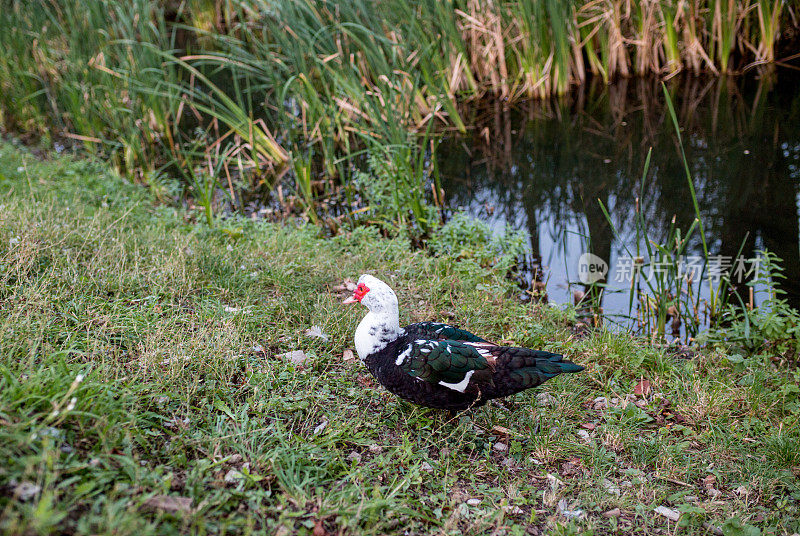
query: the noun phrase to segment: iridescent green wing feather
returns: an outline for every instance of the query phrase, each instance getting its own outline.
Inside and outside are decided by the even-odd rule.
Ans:
[[[457,340],[442,340],[418,339],[412,341],[401,351],[395,363],[403,370],[410,375],[431,383],[456,383],[461,382],[469,371],[481,371],[490,367],[488,361],[473,347]]]

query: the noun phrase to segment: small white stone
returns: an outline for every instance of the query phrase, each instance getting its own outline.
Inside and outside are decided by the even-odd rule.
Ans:
[[[27,481],[23,481],[14,487],[14,494],[19,500],[26,501],[31,499],[37,495],[41,490],[41,486],[32,482]]]
[[[590,433],[586,430],[581,429],[577,431],[577,435],[582,439],[585,441],[589,441],[591,438]]]
[[[502,442],[498,442],[493,445],[494,450],[500,452],[504,452],[508,450],[508,446],[504,443]]]
[[[245,478],[243,474],[239,471],[234,469],[230,469],[224,476],[224,481],[229,484],[233,484],[237,483]]]
[[[477,498],[471,498],[466,501],[466,503],[467,505],[472,506],[478,506],[481,502],[481,500]]]
[[[579,518],[583,515],[584,511],[581,509],[568,509],[569,505],[567,499],[561,499],[558,503],[558,509],[559,513],[567,519],[575,519]]]
[[[362,458],[361,454],[354,450],[354,451],[350,452],[350,453],[347,457],[348,460],[353,461],[357,463],[361,462]]]
[[[420,467],[422,471],[431,472],[433,471],[433,467],[427,462],[423,462]]]

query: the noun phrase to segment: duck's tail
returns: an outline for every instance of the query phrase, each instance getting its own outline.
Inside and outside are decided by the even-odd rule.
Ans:
[[[585,368],[565,359],[562,355],[545,351],[532,350],[519,347],[497,347],[493,354],[495,358],[495,369],[493,377],[495,393],[492,393],[492,398],[507,396],[541,384],[551,378],[563,373],[573,373],[581,371]]]

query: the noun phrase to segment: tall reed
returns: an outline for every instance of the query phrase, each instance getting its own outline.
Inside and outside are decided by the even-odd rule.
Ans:
[[[123,171],[140,182],[168,171],[183,174],[210,159],[220,159],[229,187],[276,186],[286,173],[309,169],[315,179],[352,184],[354,157],[380,149],[388,155],[416,155],[430,128],[465,130],[458,103],[494,95],[508,100],[562,94],[594,73],[606,80],[634,74],[673,75],[681,70],[737,72],[752,64],[775,62],[780,41],[797,22],[799,0],[698,1],[672,0],[513,0],[378,0],[195,0],[179,3],[144,0],[44,0],[33,10],[23,0],[11,0],[0,13],[0,120],[4,128],[42,136],[68,136],[92,150],[105,152]],[[298,168],[288,154],[291,146],[316,157]],[[331,189],[314,189],[297,195],[330,195]],[[422,199],[434,198],[429,180]],[[415,218],[423,213],[408,205]],[[236,170],[226,167],[235,160]]]
[[[636,319],[639,328],[654,340],[662,341],[666,338],[668,323],[672,323],[672,334],[679,337],[682,328],[688,338],[695,338],[705,325],[714,325],[719,322],[729,303],[736,295],[731,289],[731,279],[729,273],[719,273],[714,268],[717,258],[709,248],[693,178],[686,155],[678,119],[667,86],[663,85],[663,92],[670,120],[674,128],[686,181],[686,186],[694,211],[695,219],[684,232],[677,224],[675,216],[662,240],[656,240],[649,232],[642,204],[642,197],[649,170],[651,151],[647,155],[641,180],[642,188],[635,207],[635,244],[627,244],[621,237],[605,204],[598,200],[602,211],[615,236],[633,261],[634,267],[629,294],[629,316]],[[688,246],[695,235],[699,235],[699,243],[701,250],[700,267],[687,262]],[[735,258],[741,256],[747,238],[745,237]]]

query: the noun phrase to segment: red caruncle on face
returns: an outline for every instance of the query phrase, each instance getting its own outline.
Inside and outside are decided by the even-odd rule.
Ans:
[[[359,283],[357,287],[353,297],[355,300],[360,302],[363,298],[370,290],[364,283]]]

